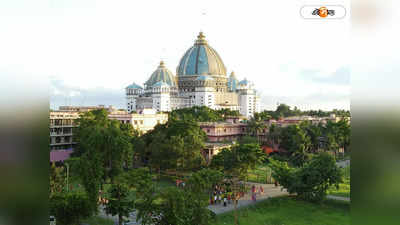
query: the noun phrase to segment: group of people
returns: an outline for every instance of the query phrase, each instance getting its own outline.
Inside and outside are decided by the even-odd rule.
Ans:
[[[213,205],[221,204],[225,207],[229,204],[233,203],[245,195],[245,193],[243,192],[239,192],[235,194],[231,191],[229,187],[227,188],[226,189],[220,186],[215,186],[214,190],[211,196],[210,197],[210,204]],[[264,189],[261,185],[257,188],[254,184],[251,188],[251,199],[255,202],[257,198],[257,194],[262,195],[264,194]]]
[[[101,196],[103,196],[103,193],[100,189],[99,191],[99,196],[98,203],[101,205],[105,206],[109,202],[107,198]]]
[[[216,185],[214,189],[213,193],[210,197],[210,204],[212,205],[223,204],[225,208],[228,205],[226,204],[230,204],[236,199],[237,202],[237,199],[240,197],[238,196],[235,197],[232,192],[229,188],[226,188],[226,189],[220,186]],[[244,196],[244,193],[243,194]]]
[[[251,189],[251,195],[252,193],[251,197],[253,201],[256,201],[257,194],[258,192],[261,196],[262,195],[264,194],[264,190],[262,186],[260,185],[258,189],[254,184]]]

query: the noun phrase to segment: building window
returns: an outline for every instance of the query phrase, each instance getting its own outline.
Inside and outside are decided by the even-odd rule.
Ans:
[[[137,120],[134,120],[134,124],[137,125]]]

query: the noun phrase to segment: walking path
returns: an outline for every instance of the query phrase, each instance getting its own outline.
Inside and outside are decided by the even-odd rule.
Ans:
[[[350,198],[346,197],[342,197],[338,196],[328,195],[327,198],[330,199],[344,201],[350,202],[352,200]]]
[[[262,186],[264,190],[264,194],[258,193],[257,192],[256,200],[258,201],[255,201],[251,200],[251,192],[246,193],[238,202],[237,206],[238,208],[251,205],[254,204],[259,201],[265,200],[271,197],[276,197],[280,196],[287,195],[287,192],[284,190],[282,191],[280,186],[276,187],[275,186],[274,184],[263,184],[247,182],[247,184],[251,186],[255,185],[257,189],[258,190],[260,186]],[[208,206],[208,208],[212,211],[217,214],[219,214],[227,212],[234,210],[234,205],[232,200],[231,204],[227,204],[225,208],[222,203]]]

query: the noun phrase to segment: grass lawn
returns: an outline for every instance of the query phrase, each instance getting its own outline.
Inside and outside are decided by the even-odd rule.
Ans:
[[[279,197],[260,202],[255,205],[245,208],[239,209],[239,224],[242,225],[345,225],[350,224],[350,203],[331,200],[327,200],[320,204],[315,204],[298,200],[288,197]],[[234,211],[219,215],[218,215],[215,222],[211,223],[214,225],[234,225]]]
[[[86,223],[90,225],[114,225],[114,222],[112,220],[99,217],[97,217],[95,216],[83,221],[83,223]]]

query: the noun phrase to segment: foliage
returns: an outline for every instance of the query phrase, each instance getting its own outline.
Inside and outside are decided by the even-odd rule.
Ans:
[[[305,163],[303,167],[297,168],[290,167],[287,163],[270,160],[270,166],[273,171],[273,177],[290,193],[296,193],[301,198],[311,201],[322,201],[326,195],[327,190],[330,186],[334,186],[338,188],[339,183],[342,181],[342,172],[337,166],[333,157],[326,153],[320,153],[312,158],[309,162]]]
[[[132,129],[128,126],[123,125],[118,121],[108,119],[108,114],[106,110],[103,109],[99,110],[95,110],[84,113],[77,121],[79,127],[76,132],[76,136],[79,144],[75,154],[81,157],[79,165],[80,171],[80,176],[86,191],[92,203],[92,211],[97,212],[97,202],[99,190],[102,184],[109,178],[112,180],[122,173],[123,167],[129,167],[133,158],[132,137]]]
[[[231,147],[231,149],[224,149],[218,154],[213,157],[210,167],[213,168],[218,169],[228,175],[236,177],[244,177],[247,173],[250,168],[255,168],[256,165],[262,162],[265,158],[265,153],[261,149],[259,145],[254,143],[252,144],[238,144]]]
[[[78,177],[79,175],[79,170],[80,158],[78,157],[73,157],[66,159],[63,163],[64,165],[68,164],[69,166],[69,176],[72,177]]]
[[[325,124],[320,123],[318,124],[312,124],[311,122],[305,121],[297,125],[290,125],[286,127],[280,128],[276,126],[270,126],[269,137],[271,143],[279,143],[281,149],[285,150],[284,156],[286,154],[291,164],[295,166],[301,166],[310,159],[311,153],[317,153],[321,151],[333,152],[337,157],[337,153],[340,148],[347,149],[350,144],[350,126],[347,120],[344,119],[337,122],[329,121]]]
[[[194,225],[198,224],[204,225],[209,224],[211,217],[211,212],[207,209],[209,193],[213,186],[221,182],[223,178],[223,173],[209,169],[203,169],[192,174],[188,179],[184,189],[171,186],[160,190],[156,190],[151,187],[145,191],[145,193],[136,200],[135,205],[138,211],[137,218],[141,220],[143,224],[163,224],[167,225],[171,224],[186,225]]]
[[[57,224],[66,225],[71,225],[80,224],[79,222],[83,219],[90,217],[92,214],[92,210],[90,205],[90,200],[85,193],[79,192],[65,192],[61,193],[56,193],[50,197],[49,205],[50,210],[50,214],[56,216]]]
[[[240,143],[238,144],[258,144],[258,142],[257,138],[250,136],[246,136],[248,135],[241,137],[238,142]]]
[[[202,151],[204,147],[204,143],[207,137],[205,133],[196,122],[188,120],[172,120],[164,124],[156,126],[154,130],[143,135],[144,141],[146,148],[146,153],[150,159],[151,166],[160,169],[158,170],[176,168],[182,170],[191,170],[197,167],[199,167],[205,164],[204,158],[202,155]]]
[[[328,191],[328,194],[331,195],[350,198],[351,191],[350,178],[350,166],[346,167],[341,169],[344,175],[343,183],[342,181],[341,184],[340,182],[338,190],[336,187],[330,187]]]
[[[205,106],[193,106],[195,107],[188,108],[178,109],[171,112],[169,116],[169,120],[189,120],[199,122],[212,122],[221,121],[225,120],[226,117],[231,116],[238,116],[240,115],[238,111],[232,111],[228,109],[226,109],[214,110]]]
[[[248,121],[247,126],[247,128],[248,134],[254,136],[258,137],[259,134],[263,132],[266,127],[266,126],[264,123],[264,122],[258,114],[256,114]]]
[[[145,194],[146,190],[153,185],[152,182],[152,177],[148,169],[149,168],[140,168],[136,169],[133,169],[127,172],[122,176],[126,183],[130,188],[134,188],[136,189],[136,193],[137,195],[141,195]]]
[[[129,198],[130,189],[128,187],[121,178],[117,178],[119,179],[116,183],[112,184],[110,189],[108,191],[109,200],[107,204],[106,205],[105,210],[107,214],[115,215],[119,215],[118,216],[119,225],[122,225],[123,221],[123,217],[128,217],[130,212],[133,210],[134,206],[134,201],[130,199]]]
[[[162,202],[159,208],[159,214],[158,224],[163,224],[167,225],[171,224],[178,225],[204,225],[209,224],[211,217],[211,213],[206,207],[208,204],[208,199],[198,198],[197,194],[188,190],[172,187],[163,190],[160,195]]]
[[[291,125],[282,130],[280,137],[281,142],[280,143],[280,147],[286,150],[290,157],[290,161],[293,165],[298,166],[302,166],[305,162],[309,160],[310,156],[309,154],[311,149],[312,144],[310,138],[307,134],[304,129],[303,129],[298,125]]]
[[[110,219],[106,218],[103,218],[99,216],[94,216],[92,217],[91,217],[87,219],[83,220],[83,222],[82,224],[99,225],[115,225],[114,221]]]
[[[224,149],[218,154],[213,157],[210,167],[219,170],[223,172],[226,178],[228,184],[233,196],[235,209],[236,212],[237,206],[237,201],[234,200],[239,200],[241,192],[244,192],[245,186],[241,180],[247,176],[249,169],[254,169],[258,163],[259,164],[264,161],[265,157],[265,153],[263,152],[258,144],[252,143],[254,144],[240,144],[232,146],[231,149]],[[235,220],[237,223],[237,214],[235,214]]]
[[[194,194],[205,195],[205,198],[208,198],[209,194],[213,189],[216,185],[221,183],[224,177],[222,172],[215,170],[210,169],[206,168],[208,169],[203,169],[192,174],[189,178],[186,187],[188,189]],[[199,196],[200,198],[203,196]]]
[[[49,178],[50,186],[50,196],[54,195],[55,194],[60,193],[62,192],[65,185],[64,171],[64,167],[56,167],[55,163],[53,162],[50,168],[50,180]]]
[[[292,110],[290,106],[289,106],[285,104],[282,104],[278,105],[275,111],[268,111],[266,110],[258,114],[265,120],[273,119],[277,120],[280,118],[284,117],[299,116],[303,116],[324,117],[328,117],[332,114],[334,114],[339,117],[350,117],[350,111],[346,110],[342,110],[334,109],[331,111],[314,110],[302,111],[295,106]]]

